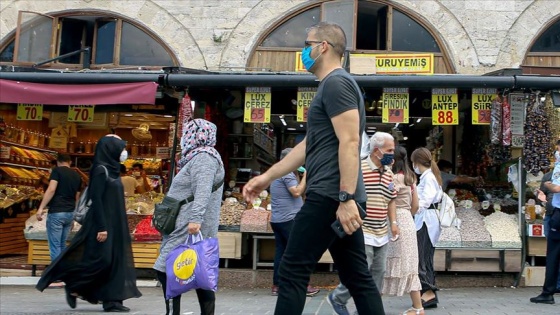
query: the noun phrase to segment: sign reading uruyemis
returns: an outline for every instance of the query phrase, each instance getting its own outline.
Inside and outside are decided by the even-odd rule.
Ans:
[[[316,88],[300,87],[297,93],[297,122],[307,122],[308,111],[311,104],[312,99],[315,97],[317,90]]]
[[[472,88],[472,125],[486,125],[490,124],[491,120],[491,111],[493,102],[497,96],[497,89],[493,88]]]
[[[93,122],[94,118],[94,110],[95,106],[93,105],[70,105],[68,108],[68,119],[66,119],[70,122],[78,122],[82,123]]]
[[[17,120],[42,120],[43,112],[43,105],[41,104],[18,104],[17,109]]]
[[[244,112],[244,123],[270,123],[271,109],[271,87],[247,87],[245,95]]]
[[[459,120],[458,105],[458,96],[456,88],[433,88],[432,91],[432,125],[458,125]]]
[[[382,111],[382,123],[408,123],[409,119],[409,97],[408,88],[383,88],[382,103],[383,104]]]

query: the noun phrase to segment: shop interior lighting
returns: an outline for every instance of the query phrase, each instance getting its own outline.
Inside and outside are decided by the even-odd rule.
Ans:
[[[404,142],[405,141],[408,140],[408,137],[404,136],[406,137],[403,137]]]
[[[193,99],[191,102],[191,107],[193,112],[194,112],[196,103],[195,102]]]
[[[422,118],[418,118],[416,121],[416,123],[420,123],[422,120]]]
[[[295,128],[290,127],[286,129],[290,131],[294,131],[297,129]]]
[[[300,124],[300,128],[304,128],[304,125],[302,124]]]
[[[131,117],[134,115],[130,114],[123,114],[123,116],[127,117]]]
[[[287,126],[287,124],[285,120],[284,115],[280,115],[279,118],[281,122],[284,126]]]
[[[399,125],[400,125],[400,123],[396,123],[393,129],[398,129]]]

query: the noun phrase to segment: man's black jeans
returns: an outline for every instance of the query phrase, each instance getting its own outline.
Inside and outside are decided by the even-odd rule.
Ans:
[[[305,306],[306,288],[316,264],[324,252],[329,249],[339,273],[340,280],[348,289],[354,300],[359,313],[365,315],[385,315],[380,294],[367,267],[363,231],[360,229],[351,235],[339,239],[330,226],[336,219],[336,214],[339,204],[338,200],[322,196],[315,193],[310,193],[300,211],[296,216],[287,247],[281,262],[279,272],[280,277],[279,294],[274,315],[294,315],[301,314]]]

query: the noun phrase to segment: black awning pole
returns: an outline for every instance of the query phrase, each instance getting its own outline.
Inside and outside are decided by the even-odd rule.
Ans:
[[[90,65],[90,47],[84,47],[86,48],[82,49],[62,55],[56,57],[51,59],[34,64],[32,67],[35,68],[40,66],[51,62],[60,60],[84,52],[84,58],[82,63],[84,69],[89,69]]]

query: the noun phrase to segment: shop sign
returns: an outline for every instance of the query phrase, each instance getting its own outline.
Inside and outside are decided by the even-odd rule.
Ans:
[[[169,147],[156,147],[156,151],[155,158],[158,159],[169,159],[170,157],[171,152],[171,148]]]
[[[383,104],[382,111],[382,123],[409,123],[409,94],[408,88],[383,88],[382,103]]]
[[[316,88],[311,88],[299,87],[297,94],[297,122],[307,122],[308,111],[312,101],[316,94],[317,90]]]
[[[408,74],[431,75],[434,73],[434,54],[351,54],[351,60],[350,65],[351,69],[351,73],[370,74]],[[375,63],[368,72],[363,67],[368,64],[368,60]],[[357,67],[353,67],[352,60],[360,63]]]
[[[43,105],[41,104],[18,104],[17,109],[17,120],[35,120],[39,121],[42,120],[43,116]]]
[[[247,87],[245,95],[244,112],[244,123],[270,123],[271,109],[271,87]]]
[[[490,124],[491,120],[491,113],[492,105],[493,101],[497,98],[497,89],[491,88],[472,88],[472,125],[486,125]]]
[[[71,122],[83,123],[88,122],[93,122],[94,118],[94,111],[95,105],[69,105],[68,108],[68,121]]]
[[[458,103],[458,96],[456,88],[433,88],[432,91],[432,125],[458,125],[459,120]]]
[[[523,147],[524,135],[525,111],[527,100],[526,95],[522,93],[511,93],[509,96],[509,101],[511,108],[511,119],[512,147],[518,148]]]

